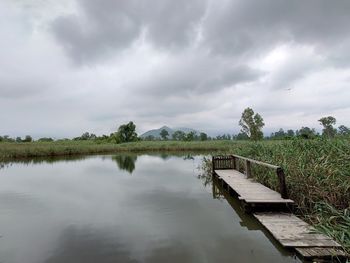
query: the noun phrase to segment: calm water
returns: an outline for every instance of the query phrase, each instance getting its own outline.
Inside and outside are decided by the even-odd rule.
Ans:
[[[64,160],[52,162],[24,163],[16,163],[0,169],[0,263],[61,263],[158,262],[300,262],[272,242],[253,219],[240,211],[232,199],[226,200],[215,186],[206,183],[206,178],[198,178],[200,157],[192,158],[144,155],[140,156],[113,156],[109,155],[83,158],[76,160]]]

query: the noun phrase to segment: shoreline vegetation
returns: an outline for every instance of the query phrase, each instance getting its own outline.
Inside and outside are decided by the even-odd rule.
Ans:
[[[287,186],[290,197],[297,203],[297,213],[316,227],[316,229],[332,237],[342,244],[348,253],[350,249],[350,137],[332,138],[334,139],[319,138],[307,140],[298,138],[286,140],[239,141],[229,140],[193,141],[188,142],[167,140],[161,141],[140,141],[116,144],[112,143],[98,143],[94,141],[66,141],[44,142],[12,143],[0,143],[0,164],[12,162],[17,160],[48,157],[73,156],[93,154],[122,153],[175,152],[186,152],[203,153],[207,155],[228,154],[232,153],[273,164],[281,166],[285,170]],[[277,179],[267,171],[260,171],[253,167],[253,174],[258,175],[257,180],[272,188],[277,190]],[[209,175],[211,164],[211,158],[204,158],[202,165]]]

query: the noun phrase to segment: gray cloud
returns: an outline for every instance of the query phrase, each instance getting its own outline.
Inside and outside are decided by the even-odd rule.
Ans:
[[[225,54],[255,55],[284,42],[313,45],[327,49],[331,45],[336,45],[341,40],[349,38],[348,24],[350,24],[350,2],[345,0],[333,1],[322,0],[300,1],[277,1],[269,0],[255,1],[249,0],[247,1],[216,1],[212,2],[212,7],[205,22],[203,27],[205,41],[213,51]]]
[[[52,26],[53,32],[57,39],[61,42],[68,53],[75,61],[81,63],[88,62],[102,56],[106,56],[114,51],[128,48],[138,39],[142,36],[142,32],[145,32],[146,38],[156,46],[167,48],[186,46],[196,37],[196,27],[205,10],[205,1],[195,0],[190,1],[184,0],[179,1],[163,0],[153,1],[150,3],[139,0],[120,1],[106,0],[102,1],[86,0],[78,0],[80,15],[64,15],[57,18],[53,21]]]
[[[149,94],[153,96],[162,97],[169,95],[179,97],[188,97],[192,95],[197,95],[218,92],[224,88],[229,88],[241,83],[250,82],[254,81],[263,75],[263,72],[243,64],[241,65],[224,59],[208,56],[199,52],[194,54],[183,54],[167,61],[167,66],[160,65],[155,71],[157,77],[152,76],[145,80],[141,79],[141,82],[137,84],[142,93]]]
[[[157,0],[151,2],[138,0],[118,1],[68,0],[44,2],[35,0],[21,1],[3,0],[0,4],[0,41],[2,45],[0,52],[0,112],[7,113],[0,115],[0,134],[67,137],[76,136],[86,130],[100,134],[112,132],[119,124],[131,120],[136,122],[140,132],[166,124],[170,126],[188,126],[213,133],[239,131],[238,120],[243,109],[249,106],[261,113],[266,120],[266,130],[272,130],[284,125],[297,128],[303,125],[318,126],[317,119],[323,115],[334,115],[341,124],[350,125],[347,117],[350,113],[347,103],[350,74],[350,33],[348,27],[350,23],[350,2],[345,0],[329,1],[324,0],[296,1],[249,0],[245,1],[227,0]],[[291,116],[287,125],[283,120],[285,116]]]

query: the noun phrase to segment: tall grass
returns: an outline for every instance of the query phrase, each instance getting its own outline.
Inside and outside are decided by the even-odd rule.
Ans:
[[[286,175],[286,182],[290,198],[296,202],[297,206],[297,212],[316,227],[320,231],[334,238],[343,245],[346,250],[350,253],[350,218],[349,214],[350,208],[350,139],[339,139],[329,140],[324,139],[308,140],[296,140],[272,142],[248,142],[244,145],[240,144],[235,145],[229,152],[248,157],[283,167]],[[278,182],[275,174],[267,169],[253,165],[252,169],[254,178],[271,188],[278,190]],[[211,165],[207,158],[204,162],[204,169],[209,170]]]
[[[0,143],[0,161],[11,160],[22,158],[44,157],[57,156],[67,156],[83,154],[109,153],[120,152],[135,152],[168,151],[205,151],[228,150],[235,142],[220,141],[190,142],[168,141],[145,141],[119,144],[105,143],[96,143],[93,141],[63,141],[59,142],[44,142],[22,143]]]

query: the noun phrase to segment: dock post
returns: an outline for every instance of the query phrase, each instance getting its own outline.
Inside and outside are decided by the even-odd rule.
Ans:
[[[279,182],[281,197],[285,199],[289,198],[288,197],[288,196],[285,180],[285,175],[283,170],[280,166],[279,168],[276,169],[278,170],[276,170]]]
[[[250,178],[252,176],[251,171],[251,164],[249,160],[245,160],[245,166],[246,174],[247,178]]]
[[[212,177],[214,177],[215,173],[215,158],[213,155],[212,160]]]
[[[235,156],[233,156],[233,169],[239,171],[239,159]]]

